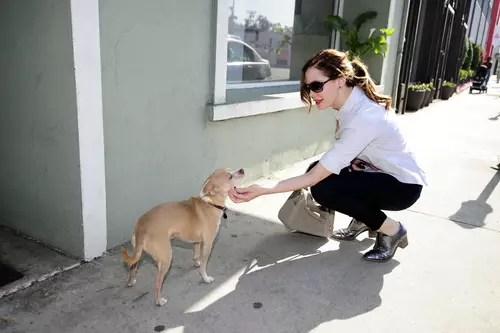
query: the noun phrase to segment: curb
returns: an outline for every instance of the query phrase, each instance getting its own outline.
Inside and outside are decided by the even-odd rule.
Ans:
[[[457,86],[456,93],[459,94],[463,92],[465,90],[469,89],[470,86],[472,86],[472,82],[468,82],[468,83],[463,84],[459,86]]]
[[[59,274],[70,270],[75,268],[81,266],[81,263],[77,263],[72,265],[56,269],[49,273],[44,274],[37,276],[30,276],[26,277],[7,285],[7,286],[0,291],[0,299],[10,295],[27,288],[37,283],[41,282]]]

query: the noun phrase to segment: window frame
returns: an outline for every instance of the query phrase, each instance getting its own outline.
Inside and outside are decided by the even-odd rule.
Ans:
[[[210,121],[218,121],[269,113],[276,112],[303,107],[304,105],[300,99],[300,94],[298,90],[293,92],[287,93],[269,94],[272,98],[261,100],[252,100],[244,102],[232,103],[227,103],[227,90],[245,89],[252,88],[263,88],[281,86],[299,85],[300,81],[284,81],[227,83],[227,57],[228,37],[229,33],[228,24],[230,0],[216,0],[215,17],[215,47],[212,76],[213,80],[213,86],[211,102],[208,106],[209,118]],[[334,14],[342,14],[344,7],[344,0],[331,0],[336,2],[333,11]],[[332,30],[331,47],[339,48],[339,34]]]

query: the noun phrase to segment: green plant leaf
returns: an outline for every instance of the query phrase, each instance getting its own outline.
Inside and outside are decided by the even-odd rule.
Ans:
[[[286,44],[288,44],[292,45],[291,39],[292,40],[291,36],[287,35],[284,35],[280,43],[280,45],[276,51],[276,54],[279,55],[283,49]]]
[[[378,16],[377,12],[373,11],[367,11],[363,13],[362,13],[355,18],[353,22],[355,26],[357,31],[359,31],[360,27],[366,22],[373,19]]]
[[[358,36],[357,32],[353,30],[349,30],[347,34],[348,39],[347,43],[350,48],[351,52],[356,53],[357,53],[358,45],[359,44],[358,40]]]
[[[362,57],[374,48],[374,44],[370,41],[368,41],[364,43],[360,46],[359,56]]]
[[[395,28],[389,29],[383,29],[385,28],[381,29],[380,28],[380,32],[385,35],[387,36],[391,36],[395,31]]]
[[[325,21],[326,24],[333,29],[338,31],[341,32],[345,32],[348,26],[348,23],[341,17],[337,15],[328,15]]]

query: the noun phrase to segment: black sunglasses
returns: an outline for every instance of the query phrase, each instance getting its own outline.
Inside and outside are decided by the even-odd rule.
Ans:
[[[305,84],[304,87],[305,91],[309,93],[311,91],[316,92],[314,93],[319,93],[324,90],[323,89],[325,84],[330,81],[334,79],[333,78],[329,78],[328,80],[322,82],[318,81],[314,81],[308,84]]]

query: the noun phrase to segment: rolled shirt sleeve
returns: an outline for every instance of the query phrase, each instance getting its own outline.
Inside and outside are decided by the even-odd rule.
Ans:
[[[372,141],[376,139],[380,130],[379,125],[379,118],[366,113],[365,111],[356,115],[345,128],[341,129],[340,137],[330,149],[324,154],[320,160],[320,164],[329,171],[334,174],[339,174],[342,169],[350,164],[350,162],[360,154]]]

